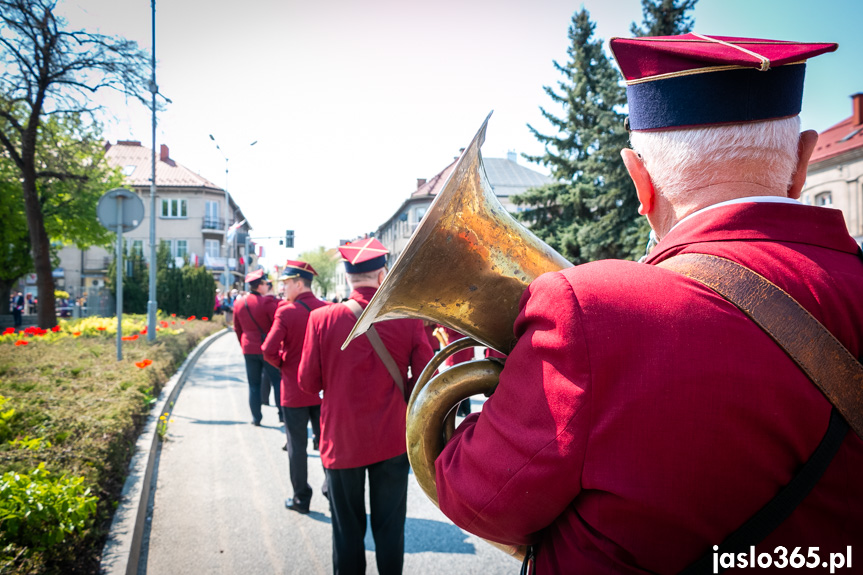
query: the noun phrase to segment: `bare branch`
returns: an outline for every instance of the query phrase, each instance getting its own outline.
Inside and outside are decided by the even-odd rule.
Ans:
[[[40,179],[53,178],[62,181],[72,180],[83,181],[87,181],[89,177],[82,175],[47,170],[45,171],[40,171],[36,173],[36,177]]]

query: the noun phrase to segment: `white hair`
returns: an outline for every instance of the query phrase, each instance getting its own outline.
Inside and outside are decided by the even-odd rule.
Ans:
[[[657,191],[672,202],[683,201],[691,191],[720,183],[737,181],[755,183],[768,188],[785,191],[790,184],[797,164],[797,148],[800,132],[799,116],[788,118],[741,124],[646,132],[635,131],[630,134],[631,147],[641,155]]]

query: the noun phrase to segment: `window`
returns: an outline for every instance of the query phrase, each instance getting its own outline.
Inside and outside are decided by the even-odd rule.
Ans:
[[[188,251],[187,240],[175,240],[174,243],[175,243],[173,255],[175,257],[184,258],[188,255]]]
[[[130,248],[130,254],[139,254],[143,255],[143,240],[132,240]]]
[[[816,195],[814,199],[814,205],[819,206],[828,207],[832,206],[832,192],[823,192]]]
[[[204,229],[220,229],[223,227],[219,220],[219,203],[216,201],[207,201],[205,210]]]
[[[162,209],[161,218],[187,218],[187,203],[185,199],[175,199],[162,199]]]
[[[205,242],[205,252],[207,256],[212,257],[220,257],[220,244],[219,240],[207,239]]]

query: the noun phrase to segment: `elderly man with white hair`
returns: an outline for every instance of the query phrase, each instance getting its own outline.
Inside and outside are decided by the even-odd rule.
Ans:
[[[497,388],[480,413],[467,417],[435,463],[440,509],[458,525],[489,540],[526,548],[537,573],[654,573],[715,572],[727,567],[786,566],[852,562],[852,551],[863,548],[863,441],[848,426],[840,408],[754,320],[712,288],[681,273],[672,264],[703,253],[722,285],[740,286],[737,274],[715,273],[728,263],[743,276],[755,271],[796,300],[857,358],[863,349],[863,265],[840,212],[798,203],[817,133],[798,131],[805,60],[836,48],[836,44],[809,44],[688,34],[684,36],[611,40],[611,48],[626,79],[632,147],[621,154],[657,243],[642,262],[604,260],[541,276],[526,290],[514,329],[518,342],[508,358]],[[788,296],[758,294],[756,300],[772,302]],[[814,357],[826,352],[818,348],[805,350]]]

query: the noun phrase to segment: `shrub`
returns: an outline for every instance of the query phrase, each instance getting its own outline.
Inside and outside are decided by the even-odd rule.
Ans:
[[[83,485],[83,478],[63,475],[53,478],[45,468],[45,464],[41,463],[28,475],[7,471],[0,480],[0,545],[16,544],[40,551],[63,541],[70,534],[87,527],[95,513],[97,497],[90,495],[90,489]]]

